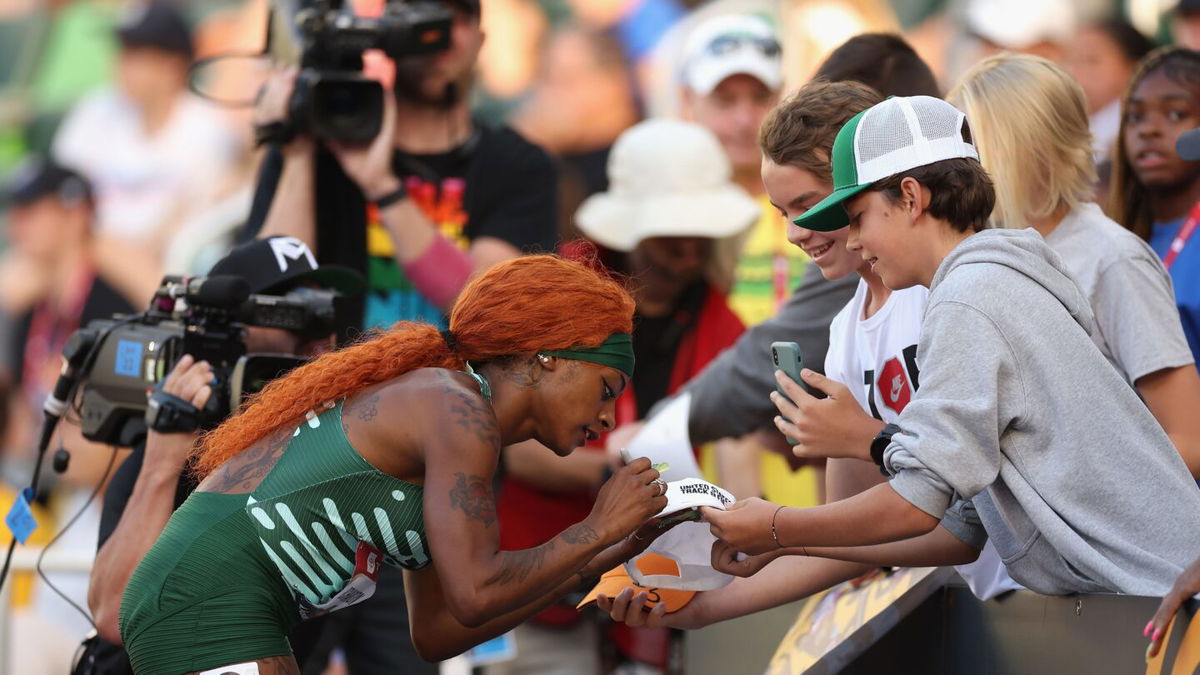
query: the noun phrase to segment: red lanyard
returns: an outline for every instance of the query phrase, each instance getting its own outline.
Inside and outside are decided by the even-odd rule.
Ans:
[[[53,385],[53,380],[48,380],[49,364],[57,361],[68,338],[79,326],[81,316],[95,276],[91,268],[79,271],[67,290],[65,306],[60,312],[53,299],[46,299],[36,305],[33,311],[23,354],[23,388],[36,408],[41,406],[42,399]]]
[[[1190,212],[1188,217],[1171,243],[1163,259],[1164,267],[1169,270],[1184,247],[1194,232],[1200,220],[1200,203],[1197,203]]]

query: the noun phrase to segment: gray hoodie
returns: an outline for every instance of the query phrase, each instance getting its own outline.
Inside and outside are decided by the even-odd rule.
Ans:
[[[1140,399],[1092,342],[1093,316],[1087,301],[1057,256],[1034,231],[988,230],[968,237],[941,263],[932,283],[917,356],[922,385],[899,419],[901,429],[885,453],[885,466],[893,475],[891,484],[902,497],[936,518],[961,539],[979,548],[989,536],[1015,581],[1045,594],[1108,591],[1145,595],[1164,595],[1182,569],[1200,555],[1200,492],[1168,437]]]

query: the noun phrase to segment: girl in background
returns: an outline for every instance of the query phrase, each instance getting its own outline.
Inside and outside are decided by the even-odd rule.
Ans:
[[[1183,48],[1171,47],[1157,50],[1142,60],[1130,83],[1122,102],[1122,119],[1111,185],[1109,211],[1113,218],[1147,242],[1161,258],[1171,277],[1184,332],[1193,355],[1200,354],[1200,244],[1193,235],[1200,212],[1200,163],[1183,161],[1176,153],[1175,144],[1181,134],[1200,125],[1200,53]]]

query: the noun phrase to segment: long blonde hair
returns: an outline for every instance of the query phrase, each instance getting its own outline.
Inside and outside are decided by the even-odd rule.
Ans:
[[[947,100],[965,112],[983,165],[992,177],[996,188],[996,206],[991,216],[996,227],[1026,228],[1030,219],[1045,218],[1064,206],[1070,210],[1091,199],[1097,176],[1092,157],[1092,141],[1083,90],[1071,76],[1049,60],[1035,56],[1004,53],[984,59],[970,69],[948,95]]]

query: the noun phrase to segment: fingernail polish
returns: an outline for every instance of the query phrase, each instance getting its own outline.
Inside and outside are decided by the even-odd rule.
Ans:
[[[1144,637],[1149,637],[1153,628],[1153,620],[1150,620],[1146,625],[1143,632]]]
[[[1162,636],[1163,632],[1162,628],[1155,630],[1151,638],[1152,642],[1158,642]]]
[[[1145,653],[1145,663],[1149,663],[1151,659],[1151,650],[1153,647],[1153,643],[1147,646]]]

